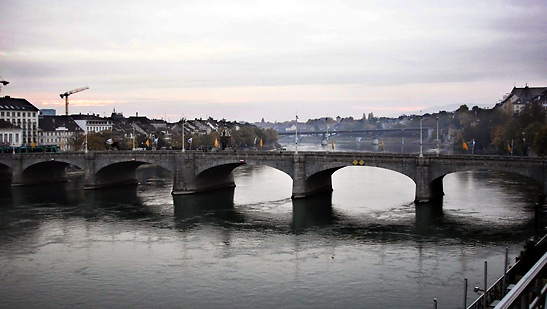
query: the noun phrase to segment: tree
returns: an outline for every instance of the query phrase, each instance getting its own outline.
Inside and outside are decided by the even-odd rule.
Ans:
[[[533,148],[536,152],[538,155],[542,156],[547,155],[547,126],[543,126],[536,134],[533,143]]]
[[[518,116],[518,120],[521,126],[525,127],[530,124],[536,122],[543,124],[545,124],[546,114],[545,108],[538,102],[533,102],[528,105],[527,103]]]

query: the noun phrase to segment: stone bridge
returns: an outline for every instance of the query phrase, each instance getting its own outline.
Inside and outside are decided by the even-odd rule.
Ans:
[[[361,153],[341,152],[266,152],[262,151],[238,152],[225,151],[220,152],[128,151],[83,152],[12,154],[0,154],[0,180],[15,186],[67,180],[67,172],[78,170],[85,175],[84,189],[93,189],[112,186],[136,183],[136,168],[144,164],[155,164],[172,172],[173,178],[172,195],[189,194],[235,186],[232,171],[242,164],[265,165],[283,171],[293,179],[292,198],[302,198],[323,192],[332,190],[331,175],[337,170],[347,166],[369,166],[389,169],[408,176],[416,185],[415,202],[420,203],[442,198],[443,194],[443,177],[449,173],[473,170],[491,170],[508,172],[526,176],[538,182],[547,194],[546,160],[541,158],[494,156],[449,155],[427,155],[420,157],[414,154]]]

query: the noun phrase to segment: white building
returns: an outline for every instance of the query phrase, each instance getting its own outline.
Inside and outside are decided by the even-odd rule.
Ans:
[[[111,119],[107,118],[103,118],[95,115],[84,115],[78,114],[80,115],[70,115],[74,121],[84,132],[91,133],[96,133],[108,130],[112,131],[113,127],[113,123]]]
[[[12,98],[8,96],[0,98],[0,119],[9,122],[16,127],[22,128],[19,137],[17,133],[13,133],[16,146],[17,145],[29,145],[33,142],[36,143],[38,138],[38,117],[39,109],[25,99],[19,98]]]
[[[39,124],[39,145],[58,145],[61,151],[74,151],[75,141],[78,136],[84,133],[84,130],[80,128],[70,116],[41,116]]]
[[[11,146],[18,147],[22,145],[21,137],[23,133],[22,129],[16,126],[12,125],[12,123],[4,120],[0,118],[0,146]]]

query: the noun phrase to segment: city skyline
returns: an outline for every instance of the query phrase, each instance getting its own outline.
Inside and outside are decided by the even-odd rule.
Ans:
[[[363,113],[390,117],[463,104],[491,107],[515,86],[546,86],[547,58],[545,52],[547,3],[510,1],[419,2],[333,1],[317,3],[312,1],[250,1],[222,2],[160,1],[155,3],[123,1],[113,3],[104,1],[1,1],[0,25],[0,75],[11,84],[2,87],[1,95],[25,98],[38,107],[56,109],[58,114],[64,114],[64,101],[59,94],[87,85],[90,89],[70,96],[69,113],[109,115],[114,109],[128,116],[136,114],[173,121],[181,118],[212,117],[254,122],[263,118],[270,122],[292,120],[297,112],[300,119],[312,119],[324,116],[361,117]]]

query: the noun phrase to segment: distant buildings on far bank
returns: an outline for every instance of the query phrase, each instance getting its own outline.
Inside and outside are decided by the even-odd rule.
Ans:
[[[313,131],[322,131],[327,132],[370,129],[387,129],[401,127],[411,124],[417,118],[424,116],[424,122],[431,114],[417,115],[402,115],[396,118],[382,117],[375,117],[371,112],[368,115],[364,114],[362,118],[358,119],[351,117],[342,118],[338,115],[336,118],[326,117],[297,122],[293,120],[282,122],[268,122],[263,119],[254,124],[262,128],[272,128],[281,133],[288,133],[295,132],[298,128],[298,132]],[[499,101],[493,108],[500,108],[514,115],[519,114],[525,106],[534,102],[538,102],[545,108],[547,108],[547,87],[530,87],[527,85],[521,88],[514,87],[510,93],[504,95],[503,100]],[[438,115],[448,112],[439,112]]]
[[[112,131],[113,135],[122,138],[132,138],[139,135],[144,135],[148,138],[156,138],[160,134],[164,140],[168,142],[172,139],[173,134],[181,135],[183,129],[185,134],[208,134],[214,131],[218,131],[220,127],[238,130],[239,124],[223,120],[217,121],[211,118],[179,121],[174,123],[170,123],[162,119],[150,119],[137,113],[136,116],[124,117],[122,113],[113,112],[110,117],[103,117],[93,114],[56,115],[55,109],[38,109],[24,98],[0,97],[0,146],[23,146],[58,145],[62,151],[74,151],[75,140],[86,133],[97,133],[105,131]]]
[[[93,114],[84,115],[80,114],[57,116],[54,109],[38,109],[24,98],[0,97],[0,146],[47,145],[57,145],[64,151],[74,150],[74,142],[78,136],[88,133],[98,133],[104,131],[111,131],[118,136],[126,138],[132,138],[137,135],[144,135],[154,138],[154,134],[160,134],[165,141],[170,142],[174,133],[181,136],[183,129],[185,134],[208,134],[221,128],[239,130],[239,123],[223,120],[218,121],[211,118],[180,121],[173,123],[168,122],[162,119],[151,119],[137,114],[126,118],[120,113],[113,112],[111,117],[103,117]],[[403,127],[416,119],[417,115],[403,115],[397,118],[375,117],[372,113],[364,114],[360,120],[352,117],[343,118],[339,116],[335,118],[325,117],[298,123],[294,120],[285,122],[273,123],[262,121],[254,124],[262,128],[272,128],[280,132],[290,132],[299,131],[319,131],[332,132],[338,130],[356,130],[366,128],[372,128],[383,129],[395,127]],[[521,88],[514,87],[511,92],[505,95],[503,99],[494,106],[514,114],[519,114],[526,105],[536,102],[547,108],[547,87],[530,87],[526,86]]]

